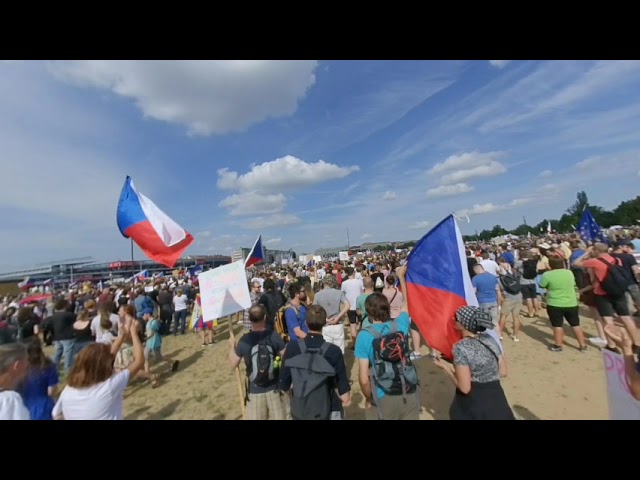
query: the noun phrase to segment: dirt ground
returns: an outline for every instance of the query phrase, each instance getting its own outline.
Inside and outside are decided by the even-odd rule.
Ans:
[[[528,420],[591,419],[608,419],[608,408],[603,360],[599,348],[591,347],[585,354],[578,351],[576,342],[567,329],[567,345],[562,353],[549,352],[546,347],[552,339],[548,318],[544,317],[537,319],[525,319],[518,344],[505,336],[504,344],[509,373],[503,384],[507,397],[518,417]],[[165,365],[157,367],[161,382],[157,389],[152,389],[149,384],[136,380],[126,390],[124,405],[126,419],[133,420],[157,419],[174,419],[237,420],[242,418],[236,375],[228,366],[229,337],[228,322],[224,320],[218,330],[216,344],[202,348],[200,336],[192,333],[164,338],[163,351],[168,358],[180,360],[180,370],[172,375]],[[422,419],[448,419],[448,410],[454,391],[452,384],[427,356],[428,350],[423,346],[424,357],[416,362],[421,382]],[[353,381],[352,406],[346,410],[347,419],[364,419],[363,398],[359,390],[357,375],[357,365],[354,361],[353,352],[348,350],[346,354],[347,365]],[[582,323],[588,336],[596,335],[593,320],[582,317]],[[235,335],[242,335],[242,326],[234,325]]]

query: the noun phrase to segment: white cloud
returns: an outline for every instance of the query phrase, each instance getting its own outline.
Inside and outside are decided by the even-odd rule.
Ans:
[[[431,174],[437,175],[449,172],[455,170],[468,169],[480,166],[488,165],[492,164],[505,155],[504,152],[499,151],[495,151],[483,153],[475,151],[450,156],[443,162],[435,165],[427,172]]]
[[[242,222],[235,223],[245,229],[265,229],[277,227],[293,225],[301,222],[300,218],[291,214],[277,214],[263,217],[250,218]]]
[[[278,237],[277,238],[273,238],[265,240],[264,245],[268,246],[280,244],[282,242],[282,238]]]
[[[229,214],[233,216],[254,215],[264,213],[274,213],[281,212],[284,208],[287,202],[286,198],[282,193],[278,194],[263,194],[253,191],[244,193],[231,195],[219,202],[219,207],[224,207],[229,209]]]
[[[538,175],[539,178],[544,178],[552,176],[553,172],[550,170],[545,170],[541,172]]]
[[[509,62],[510,64],[510,60],[489,60],[490,65],[500,69],[504,68]]]
[[[146,117],[187,126],[190,133],[198,135],[223,134],[235,131],[242,131],[252,125],[267,119],[292,115],[308,90],[315,82],[316,61],[255,60],[75,60],[49,62],[49,69],[58,79],[74,85],[109,90],[120,96],[132,99]]]
[[[481,165],[464,170],[459,170],[445,175],[439,180],[444,184],[452,184],[466,181],[475,178],[494,176],[504,173],[507,171],[506,167],[499,162],[495,161],[485,165]]]
[[[363,240],[366,240],[372,238],[373,236],[372,234],[366,233],[361,236],[362,241]]]
[[[430,224],[430,222],[428,221],[418,221],[410,226],[409,228],[412,229],[426,229]]]
[[[358,166],[343,167],[320,160],[315,163],[309,163],[290,155],[257,165],[253,165],[250,171],[242,175],[224,168],[218,171],[218,188],[225,190],[234,189],[264,191],[279,191],[283,189],[301,188],[329,180],[343,178],[359,170]]]
[[[458,183],[451,185],[444,185],[427,190],[426,195],[430,198],[435,198],[442,197],[459,195],[465,193],[473,191],[475,188],[465,183]]]
[[[194,236],[202,238],[207,238],[211,236],[212,232],[210,231],[203,231],[198,233]]]
[[[535,197],[523,197],[521,198],[517,198],[505,204],[499,205],[492,203],[478,204],[474,204],[472,208],[468,209],[464,209],[456,212],[457,215],[464,216],[480,215],[487,214],[510,209],[528,204],[534,201]]]
[[[386,191],[384,195],[383,196],[383,200],[388,201],[396,200],[397,198],[397,194],[394,192],[390,191]]]

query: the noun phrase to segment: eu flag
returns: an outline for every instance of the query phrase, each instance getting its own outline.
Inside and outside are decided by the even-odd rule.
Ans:
[[[599,226],[589,210],[585,208],[578,224],[577,230],[584,242],[588,244],[592,242],[601,241],[599,242],[607,243],[607,242]]]

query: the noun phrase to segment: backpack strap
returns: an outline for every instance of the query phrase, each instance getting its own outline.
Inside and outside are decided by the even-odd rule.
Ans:
[[[324,341],[319,350],[319,354],[324,357],[326,353],[330,347],[331,343]]]
[[[372,326],[368,326],[370,327],[366,327],[364,330],[371,334],[374,338],[381,338],[382,335]]]
[[[300,338],[298,338],[297,341],[300,351],[301,354],[307,353],[308,350],[305,342],[304,339]]]
[[[597,258],[595,258],[609,267],[611,267],[614,265],[599,257]],[[616,262],[615,262],[616,266],[621,266]]]

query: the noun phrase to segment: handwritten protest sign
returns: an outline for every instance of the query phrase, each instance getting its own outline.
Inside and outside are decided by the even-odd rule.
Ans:
[[[349,259],[349,252],[347,251],[340,251],[339,254],[339,260],[342,261],[348,261]]]
[[[629,390],[625,369],[625,364],[622,356],[608,350],[602,349],[606,374],[609,406],[609,414],[611,420],[640,420],[640,402],[634,399]]]
[[[212,321],[251,307],[251,300],[243,261],[237,261],[200,274],[198,278],[200,287],[202,315],[204,322]]]

